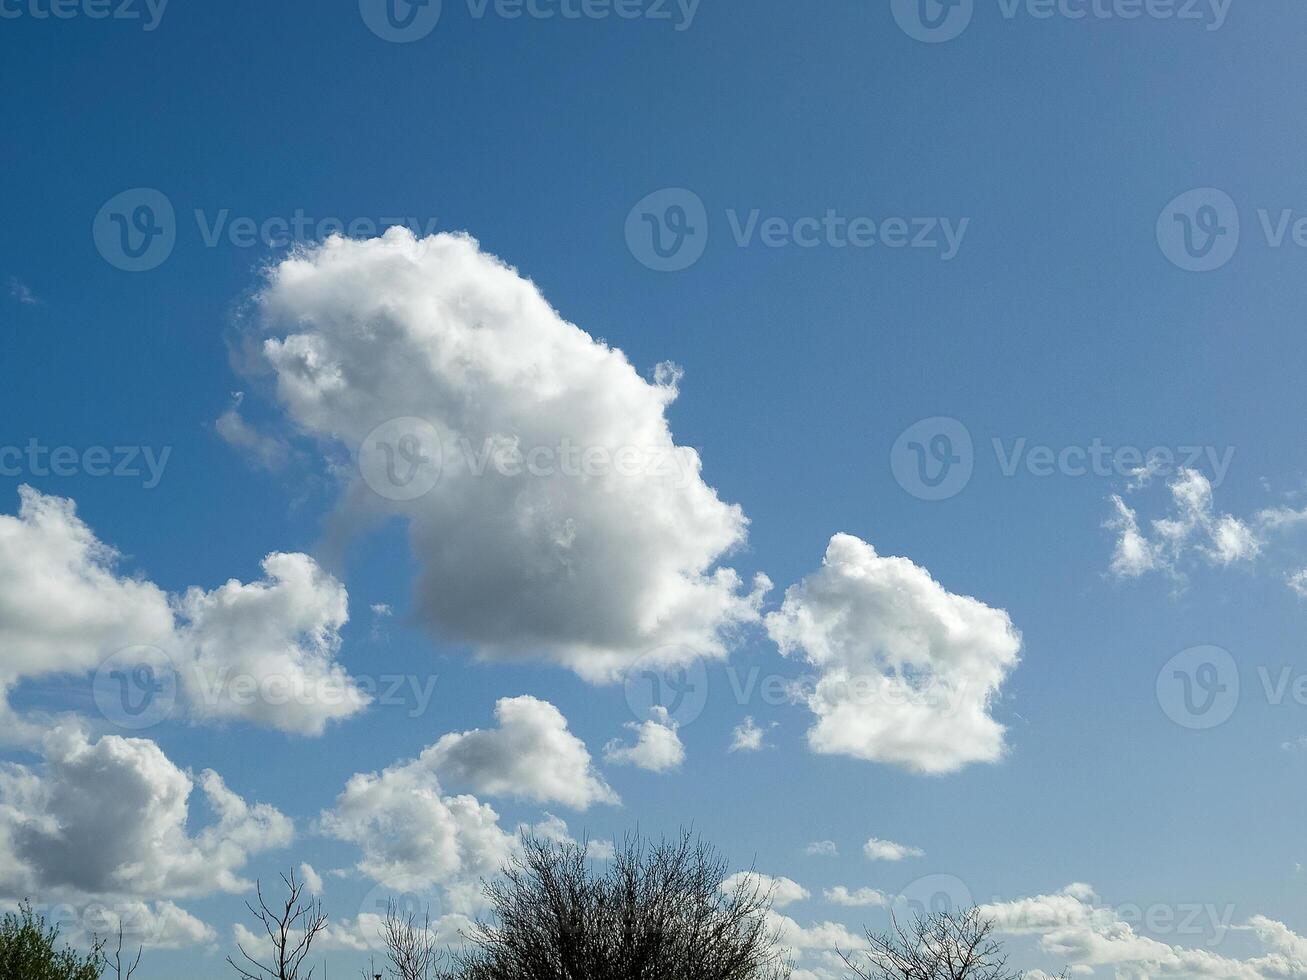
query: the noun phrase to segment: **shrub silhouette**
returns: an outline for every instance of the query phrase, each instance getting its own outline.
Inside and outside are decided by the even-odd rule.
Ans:
[[[750,879],[723,889],[729,867],[716,851],[686,831],[673,839],[650,843],[628,835],[603,874],[587,860],[585,845],[524,837],[522,852],[498,878],[483,885],[493,919],[479,924],[466,936],[467,944],[455,957],[451,977],[461,980],[784,980],[790,974],[766,920],[771,896]]]
[[[1009,971],[1002,945],[994,938],[995,926],[993,920],[984,916],[977,907],[960,910],[924,913],[917,916],[909,927],[902,926],[893,918],[891,930],[880,933],[866,931],[866,948],[859,957],[851,952],[837,951],[857,980],[1022,980],[1024,973]],[[1067,980],[1064,972],[1053,980]]]

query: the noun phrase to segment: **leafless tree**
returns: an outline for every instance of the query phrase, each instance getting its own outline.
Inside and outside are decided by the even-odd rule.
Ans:
[[[428,980],[439,955],[434,934],[431,928],[429,908],[425,910],[420,921],[414,909],[403,913],[394,902],[390,900],[381,928],[381,938],[386,947],[390,973],[398,980]]]
[[[868,947],[864,954],[866,962],[859,964],[852,953],[837,950],[847,966],[862,980],[1020,980],[1022,973],[1009,971],[1002,946],[994,937],[994,923],[975,908],[958,911],[937,912],[918,916],[910,927],[904,927],[893,918],[891,930],[885,933],[866,932]]]
[[[494,924],[480,923],[464,936],[468,945],[454,957],[452,976],[462,980],[782,980],[790,973],[766,919],[771,896],[751,877],[724,888],[729,867],[715,851],[685,831],[676,838],[650,844],[628,835],[604,874],[597,873],[587,859],[585,845],[524,837],[521,854],[495,879],[483,885]]]
[[[124,942],[124,929],[120,920],[118,931],[118,939],[113,961],[109,963],[107,954],[104,954],[104,961],[107,967],[113,969],[116,980],[130,980],[140,963],[143,952],[143,946],[138,946],[138,950],[134,959],[127,963],[123,960]]]
[[[231,956],[226,960],[244,980],[311,980],[313,967],[301,978],[299,972],[316,938],[326,926],[327,918],[319,901],[302,902],[304,887],[293,871],[281,877],[288,891],[284,904],[276,907],[269,906],[262,893],[261,882],[256,882],[257,905],[247,902],[247,907],[263,928],[273,946],[273,958],[268,965],[257,960],[238,944],[245,963],[237,963]]]

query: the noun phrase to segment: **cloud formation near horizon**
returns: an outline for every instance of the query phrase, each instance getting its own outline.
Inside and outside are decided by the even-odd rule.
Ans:
[[[196,781],[167,758],[153,740],[106,735],[93,742],[79,729],[61,726],[47,733],[40,748],[42,760],[38,765],[6,764],[0,766],[0,899],[15,901],[37,896],[46,902],[92,903],[82,917],[114,931],[120,921],[129,940],[155,948],[187,946],[214,941],[214,931],[168,899],[241,892],[252,886],[241,873],[252,856],[289,845],[293,837],[292,821],[272,806],[246,803],[211,769],[201,773],[197,784],[212,822],[196,830],[190,812]],[[87,939],[85,920],[72,933],[73,939]]]
[[[484,795],[562,804],[581,811],[596,803],[617,804],[620,800],[594,769],[586,746],[569,731],[566,719],[553,704],[530,696],[500,699],[495,709],[499,727],[444,735],[415,759],[398,762],[378,772],[353,774],[331,808],[318,821],[325,835],[358,845],[362,853],[356,868],[372,880],[400,890],[418,891],[439,886],[465,892],[479,877],[494,874],[513,852],[517,838],[501,828],[497,811],[471,794],[447,794],[445,783],[466,783]],[[566,823],[549,815],[539,826],[525,828],[557,840],[566,834]]]

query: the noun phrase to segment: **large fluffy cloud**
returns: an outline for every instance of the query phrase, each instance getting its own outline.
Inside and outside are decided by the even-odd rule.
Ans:
[[[668,659],[725,655],[734,629],[757,619],[764,581],[751,593],[720,559],[745,540],[746,518],[703,480],[697,453],[674,442],[665,412],[677,395],[678,371],[663,365],[652,383],[639,376],[624,355],[561,318],[532,283],[461,234],[419,238],[397,227],[378,239],[332,238],[273,267],[257,302],[263,337],[256,345],[256,362],[274,376],[277,396],[297,430],[352,455],[378,426],[400,418],[419,418],[437,435],[442,463],[436,484],[414,500],[398,501],[369,489],[366,481],[350,475],[340,518],[347,530],[378,516],[400,514],[407,518],[413,550],[420,560],[419,613],[440,635],[470,644],[483,656],[546,656],[594,680],[612,680],[648,650],[662,649]],[[382,449],[413,466],[428,465],[438,450],[420,440],[403,443],[402,426],[363,448],[379,460]]]
[[[831,538],[821,569],[787,590],[781,610],[766,616],[767,631],[785,654],[801,653],[818,673],[806,701],[818,720],[807,736],[814,751],[895,764],[917,772],[946,773],[971,763],[997,761],[1004,749],[1004,729],[990,714],[991,703],[1017,659],[1021,641],[1006,612],[945,590],[927,571],[905,558],[879,556],[871,545],[846,533]]]
[[[500,698],[495,707],[498,728],[446,734],[424,753],[421,760],[450,781],[466,782],[477,792],[489,795],[508,795],[543,803],[559,803],[582,810],[595,803],[618,803],[618,797],[594,769],[589,752],[583,742],[568,730],[567,720],[553,704],[533,697]]]
[[[249,804],[229,789],[215,772],[205,771],[200,778],[201,791],[216,820],[193,834],[188,807],[195,786],[191,777],[172,763],[153,741],[109,735],[92,742],[78,729],[57,728],[44,738],[44,763],[36,768],[12,763],[0,767],[0,894],[8,896],[78,897],[103,896],[170,898],[241,891],[249,885],[239,874],[251,855],[290,843],[292,822],[271,806]]]
[[[184,699],[197,720],[240,720],[302,734],[319,734],[330,721],[356,714],[368,699],[335,660],[341,627],[347,619],[346,589],[306,555],[273,553],[262,562],[266,579],[245,585],[234,580],[210,592],[196,588],[174,598],[152,583],[118,571],[119,556],[78,517],[72,500],[44,495],[24,485],[17,516],[0,515],[0,695],[25,678],[93,671],[121,650],[140,647],[153,648],[130,657],[151,660],[150,667],[175,672]]]

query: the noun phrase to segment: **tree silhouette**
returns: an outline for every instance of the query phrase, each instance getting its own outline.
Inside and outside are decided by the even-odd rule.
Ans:
[[[767,921],[771,895],[749,876],[725,888],[728,866],[718,853],[686,831],[677,837],[649,844],[629,834],[603,874],[595,873],[583,843],[562,843],[526,836],[519,856],[484,889],[493,924],[479,923],[466,937],[469,946],[455,956],[452,976],[464,980],[782,980],[790,975]]]
[[[852,953],[836,950],[847,966],[862,980],[1019,980],[1024,974],[1009,971],[1003,947],[993,936],[994,924],[975,907],[966,910],[931,913],[917,916],[910,927],[903,927],[893,917],[890,931],[883,933],[866,932],[868,948],[864,953],[865,963],[857,963]]]

